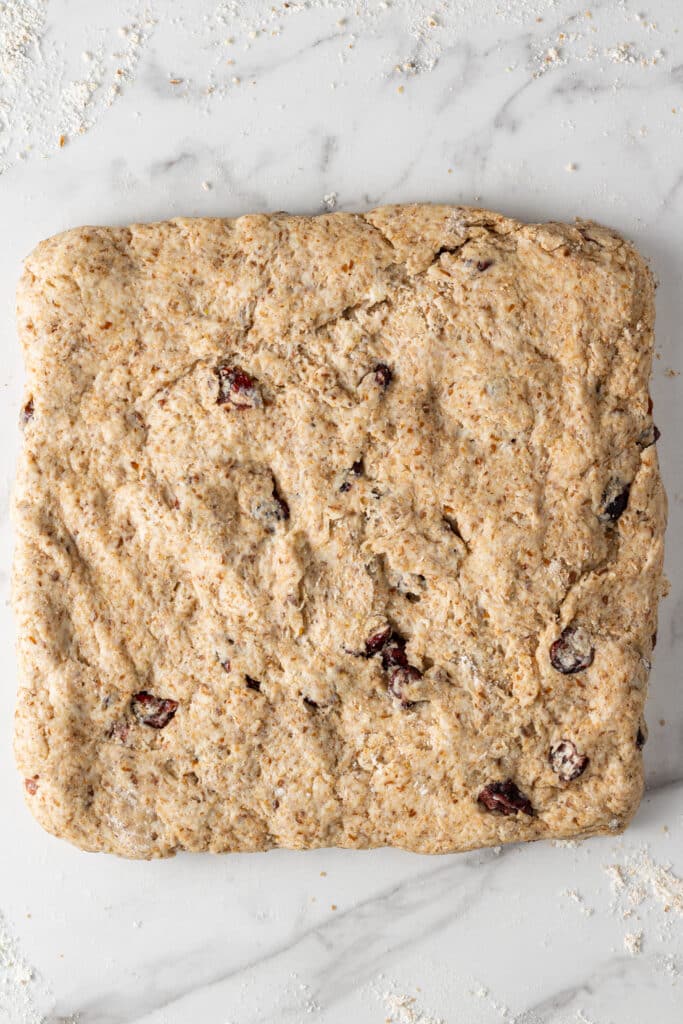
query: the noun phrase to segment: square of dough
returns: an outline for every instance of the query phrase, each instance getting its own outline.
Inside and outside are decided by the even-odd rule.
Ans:
[[[666,503],[660,480],[648,388],[653,346],[653,283],[644,261],[619,235],[591,223],[530,225],[477,209],[417,205],[310,217],[261,215],[67,231],[40,244],[26,262],[18,296],[18,323],[28,374],[23,447],[15,496],[16,544],[14,591],[21,679],[14,744],[28,804],[43,827],[83,848],[146,858],[190,850],[397,846],[420,852],[448,852],[513,841],[620,831],[635,812],[642,790],[643,709],[660,595]]]

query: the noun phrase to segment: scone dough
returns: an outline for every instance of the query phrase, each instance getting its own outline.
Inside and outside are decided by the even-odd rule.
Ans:
[[[420,852],[446,852],[514,841],[619,831],[633,815],[642,791],[643,710],[662,579],[664,504],[648,390],[653,344],[653,283],[644,261],[619,235],[592,223],[529,225],[477,209],[414,205],[306,218],[280,214],[72,230],[41,243],[27,260],[18,296],[18,324],[28,372],[23,451],[18,472],[14,590],[21,677],[14,744],[29,806],[45,829],[84,848],[146,858],[187,850],[397,846]]]

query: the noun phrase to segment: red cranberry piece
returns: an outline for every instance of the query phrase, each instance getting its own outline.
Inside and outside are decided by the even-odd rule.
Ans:
[[[655,443],[659,440],[661,436],[661,432],[657,426],[653,424],[653,431],[654,441]]]
[[[405,695],[405,688],[414,682],[422,678],[422,673],[416,668],[409,665],[391,668],[388,688],[390,693],[400,702],[401,706],[405,709],[413,708],[417,702],[409,700]]]
[[[625,484],[621,481],[615,478],[608,482],[602,497],[602,508],[598,518],[603,522],[616,522],[624,512],[628,504],[630,489],[630,484]]]
[[[371,657],[377,654],[382,650],[392,637],[392,628],[388,624],[384,629],[372,635],[365,642],[365,653],[367,657]]]
[[[383,363],[378,363],[373,370],[376,382],[383,390],[387,389],[393,378],[393,373],[389,366]]]
[[[26,778],[24,781],[24,785],[27,792],[31,795],[35,795],[37,791],[38,787],[38,782],[39,776],[37,775],[32,778]]]
[[[563,740],[550,749],[549,759],[553,771],[559,776],[562,781],[569,782],[579,777],[585,770],[589,763],[589,758],[585,755],[579,754],[574,743],[569,740]]]
[[[557,671],[564,674],[573,674],[584,670],[592,664],[594,657],[594,650],[589,635],[583,627],[571,623],[562,632],[559,638],[552,643],[550,649],[550,661],[553,668]]]
[[[231,669],[231,664],[230,659],[226,658],[219,661],[220,666],[226,673],[230,673]]]
[[[248,675],[245,675],[245,683],[247,688],[251,690],[256,692],[260,692],[261,688],[261,682],[253,678]]]
[[[366,640],[365,647],[366,657],[371,657],[377,654],[381,655],[383,670],[388,671],[394,668],[409,668],[408,659],[405,651],[406,643],[405,639],[392,630],[389,625]]]
[[[141,691],[133,696],[131,703],[132,711],[141,723],[155,729],[161,729],[168,725],[174,716],[179,705],[177,701],[158,697],[145,691]]]
[[[339,492],[346,493],[351,489],[352,483],[350,477],[358,478],[362,476],[364,471],[364,465],[362,459],[354,462],[346,474],[346,478],[339,488]]]
[[[317,702],[312,699],[308,697],[303,697],[303,703],[312,710],[317,710],[320,706]]]
[[[408,659],[405,651],[406,641],[396,633],[392,633],[390,640],[381,651],[382,665],[386,672],[393,668],[408,668]]]
[[[239,366],[232,366],[225,364],[219,364],[214,370],[219,385],[216,404],[220,405],[229,404],[239,409],[254,408],[262,408],[263,402],[260,391],[254,379]]]
[[[513,781],[509,779],[502,782],[494,782],[487,785],[479,794],[477,799],[487,810],[500,813],[506,816],[515,815],[519,812],[532,816],[535,814],[533,808],[527,797],[521,792]]]
[[[483,272],[493,265],[494,260],[490,259],[480,260],[476,262],[476,268],[478,272]]]
[[[33,418],[34,410],[34,401],[32,397],[23,405],[21,412],[21,422],[23,426]]]

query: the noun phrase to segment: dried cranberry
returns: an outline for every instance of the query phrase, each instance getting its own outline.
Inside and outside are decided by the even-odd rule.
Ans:
[[[158,697],[145,691],[141,691],[133,696],[131,703],[132,711],[141,723],[155,729],[161,729],[168,725],[174,716],[179,705],[177,701]]]
[[[646,729],[639,725],[636,736],[636,747],[638,750],[642,750],[647,740]]]
[[[312,710],[316,710],[320,707],[318,703],[312,699],[308,697],[303,697],[303,703]]]
[[[229,404],[239,409],[254,408],[262,408],[263,402],[260,391],[254,379],[239,366],[231,366],[227,364],[219,364],[214,370],[219,386],[216,404],[220,405]]]
[[[407,656],[405,651],[406,641],[396,633],[392,633],[390,640],[381,651],[381,656],[383,669],[386,671],[396,667],[401,668],[409,668]]]
[[[630,484],[625,484],[621,481],[615,478],[608,482],[602,497],[602,508],[598,518],[603,522],[616,522],[624,512],[628,504],[630,489]]]
[[[379,653],[389,641],[392,637],[392,628],[388,624],[384,629],[372,635],[365,642],[365,653],[367,657],[371,657]]]
[[[399,700],[402,708],[409,709],[415,706],[416,702],[406,698],[405,693],[405,688],[414,682],[422,678],[422,673],[416,668],[409,665],[399,667],[391,668],[388,688],[390,693]]]
[[[247,688],[251,690],[256,692],[260,692],[261,688],[261,682],[253,678],[248,675],[245,675],[245,683]]]
[[[34,410],[34,401],[31,396],[22,408],[21,413],[21,422],[23,426],[33,418]]]
[[[393,666],[407,667],[408,663],[405,651],[406,641],[398,634],[393,631],[388,624],[384,629],[369,637],[365,643],[365,657],[371,657],[381,653],[383,669],[387,670]]]
[[[374,368],[375,381],[383,390],[387,389],[393,378],[393,373],[389,366],[383,363],[378,363]]]
[[[553,771],[559,776],[562,781],[569,782],[579,777],[585,770],[589,763],[589,758],[585,755],[579,754],[575,745],[572,741],[565,739],[550,749],[549,759]]]
[[[659,440],[661,436],[661,432],[657,426],[653,424],[653,429],[654,441],[655,443]]]
[[[509,779],[502,782],[494,782],[487,785],[479,794],[477,799],[487,810],[497,812],[506,816],[515,815],[519,812],[533,816],[534,810],[528,798],[524,796],[513,781]]]
[[[476,262],[476,268],[478,272],[483,272],[493,265],[494,260],[490,259],[480,260]]]
[[[352,484],[349,477],[357,478],[362,476],[364,471],[364,465],[362,459],[353,463],[351,467],[346,473],[346,478],[339,488],[340,492],[345,493],[351,489]]]
[[[220,666],[226,673],[230,673],[231,669],[231,664],[230,659],[226,658],[219,661]]]
[[[27,792],[31,795],[35,795],[37,791],[38,787],[38,782],[39,776],[36,775],[32,778],[26,778],[24,781],[24,785]]]
[[[551,665],[557,671],[564,674],[573,674],[584,670],[592,664],[594,657],[594,650],[589,635],[583,627],[571,624],[562,631],[559,638],[552,643],[549,652]]]
[[[422,673],[414,666],[409,665],[406,650],[406,640],[394,631],[388,625],[383,629],[367,639],[365,645],[365,656],[370,657],[380,654],[383,670],[389,674],[388,691],[399,700],[404,708],[409,708],[415,704],[404,697],[403,688],[412,682],[422,677]]]

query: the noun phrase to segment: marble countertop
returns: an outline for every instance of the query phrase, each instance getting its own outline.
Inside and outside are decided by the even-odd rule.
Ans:
[[[0,634],[3,668],[0,720],[0,1024],[259,1024],[304,1022],[391,1024],[631,1024],[680,1022],[683,999],[683,710],[680,696],[683,655],[683,462],[678,444],[683,432],[680,326],[683,320],[683,12],[677,0],[581,0],[434,3],[226,2],[11,0],[0,10],[0,304],[5,373],[2,379],[0,479]],[[652,389],[670,511],[667,562],[671,591],[662,608],[648,709],[650,736],[645,752],[648,790],[635,822],[623,837],[572,844],[543,844],[434,859],[392,851],[178,857],[165,862],[140,863],[84,854],[42,833],[25,809],[11,754],[12,707],[16,685],[9,594],[11,543],[8,506],[17,446],[23,372],[13,322],[14,289],[21,259],[41,238],[72,225],[281,209],[307,213],[413,200],[483,204],[526,219],[593,217],[635,239],[658,278],[657,360]]]

